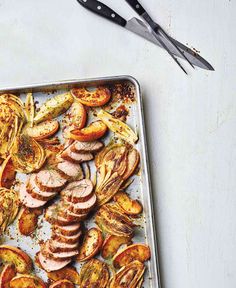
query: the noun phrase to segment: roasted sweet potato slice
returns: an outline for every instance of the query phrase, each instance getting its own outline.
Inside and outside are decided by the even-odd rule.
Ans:
[[[140,202],[136,200],[132,200],[128,195],[127,193],[123,192],[118,192],[114,197],[114,199],[116,202],[122,209],[125,213],[125,214],[132,215],[137,215],[141,213],[143,209],[143,208]]]
[[[7,264],[3,269],[0,276],[0,288],[9,288],[10,286],[10,281],[15,277],[16,273],[16,272],[15,268],[13,264]]]
[[[33,127],[28,127],[25,132],[28,136],[33,138],[36,140],[40,140],[49,138],[57,132],[59,128],[59,122],[56,120],[47,120],[49,121],[45,121]]]
[[[17,272],[20,273],[27,273],[31,271],[32,267],[32,262],[29,256],[24,252],[20,249],[12,246],[2,245],[0,247],[0,261],[9,263],[14,264]]]
[[[73,283],[71,281],[64,279],[63,280],[59,280],[49,286],[49,288],[73,288],[75,287]]]
[[[109,89],[104,87],[98,87],[96,90],[92,91],[88,91],[87,89],[83,88],[75,88],[71,90],[71,93],[78,101],[87,106],[96,107],[105,105],[110,99],[111,95],[111,93]]]
[[[79,251],[79,255],[77,256],[77,260],[81,262],[84,261],[86,261],[90,259],[96,255],[100,250],[103,242],[102,233],[99,229],[95,228],[92,228],[86,232],[84,239]]]
[[[18,222],[18,226],[20,233],[26,236],[28,236],[30,235],[36,230],[38,222],[38,217],[43,213],[43,209],[38,208],[38,209],[23,208],[20,214]]]
[[[11,158],[10,154],[3,162],[1,167],[0,170],[0,186],[3,187],[10,189],[15,180],[15,178],[16,172],[11,159]]]
[[[100,120],[92,123],[88,126],[80,130],[81,129],[75,129],[71,131],[70,132],[70,138],[76,140],[83,142],[88,142],[96,140],[100,138],[105,134],[107,130],[107,126],[101,121]]]
[[[10,283],[10,288],[47,288],[46,284],[39,278],[35,276],[27,275],[20,275],[13,278]]]
[[[113,260],[113,264],[115,268],[119,268],[127,265],[132,262],[132,261],[137,260],[140,262],[144,262],[150,259],[151,255],[150,249],[148,245],[144,244],[141,244],[137,243],[139,244],[134,244],[127,247],[120,251],[114,256]]]
[[[144,272],[145,272],[145,268],[144,264],[138,261],[134,261],[125,266],[118,271],[113,278],[110,285],[110,288],[135,288],[140,287],[140,284],[142,284]]]
[[[58,281],[62,279],[64,279],[68,280],[76,285],[79,285],[80,281],[80,279],[79,275],[77,271],[74,267],[66,267],[56,271],[52,272],[48,272],[47,274],[48,278],[54,281]]]
[[[83,265],[81,269],[80,276],[81,279],[80,284],[80,288],[95,288],[93,287],[100,288],[106,288],[109,280],[109,270],[107,264],[97,259],[91,259],[90,261]]]
[[[129,244],[131,241],[131,237],[124,237],[126,236],[121,237],[113,235],[108,235],[104,241],[101,254],[104,259],[108,259],[113,257],[117,252],[121,245],[125,244]]]

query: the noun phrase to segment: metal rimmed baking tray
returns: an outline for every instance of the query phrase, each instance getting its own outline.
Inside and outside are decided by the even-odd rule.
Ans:
[[[155,221],[149,169],[146,138],[142,98],[140,86],[136,79],[130,76],[116,76],[114,77],[109,77],[80,80],[71,80],[31,85],[27,85],[15,87],[8,87],[0,88],[0,93],[10,93],[19,95],[23,100],[27,92],[32,92],[36,101],[40,104],[50,97],[51,92],[54,95],[64,92],[74,87],[85,87],[89,89],[99,86],[106,86],[111,87],[117,84],[128,84],[134,90],[135,100],[130,106],[130,113],[127,122],[139,135],[139,140],[136,146],[140,153],[141,159],[140,175],[135,175],[133,184],[127,188],[132,197],[140,199],[143,205],[144,211],[142,219],[139,222],[140,227],[135,234],[134,243],[139,242],[146,243],[150,246],[151,252],[151,259],[146,263],[147,269],[143,287],[152,288],[161,288],[156,232],[155,229]],[[33,258],[39,249],[39,241],[44,241],[49,238],[50,225],[41,217],[41,228],[37,235],[33,238],[29,237],[25,237],[19,234],[16,223],[9,228],[8,233],[1,242],[11,245],[17,246],[21,248],[25,251]],[[35,266],[37,275],[45,279],[45,273]],[[25,181],[24,176],[19,176],[20,180]],[[90,222],[85,224],[90,227]]]

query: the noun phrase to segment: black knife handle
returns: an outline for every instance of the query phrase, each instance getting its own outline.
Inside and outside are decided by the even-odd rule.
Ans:
[[[123,27],[126,25],[127,21],[110,8],[104,4],[99,1],[95,0],[77,0],[82,6],[95,13]]]
[[[126,0],[127,3],[141,16],[144,12],[145,14],[145,10],[139,2],[140,1],[134,0]]]

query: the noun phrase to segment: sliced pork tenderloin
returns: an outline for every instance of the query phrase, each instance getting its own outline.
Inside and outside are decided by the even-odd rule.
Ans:
[[[67,218],[61,217],[63,216],[58,215],[58,208],[57,204],[55,204],[47,208],[45,215],[45,219],[51,224],[53,224],[61,226],[71,226],[71,220],[70,222]]]
[[[78,244],[80,243],[76,242],[78,243],[71,243],[73,244],[68,243],[60,242],[57,240],[50,239],[49,241],[49,245],[50,249],[53,253],[58,252],[70,252],[76,250],[78,250]]]
[[[66,184],[67,182],[67,180],[60,175],[56,170],[52,169],[48,170],[42,170],[36,174],[36,182],[39,187],[42,191],[51,192],[57,192],[61,191]]]
[[[70,258],[66,260],[58,260],[52,259],[49,255],[43,256],[47,253],[42,254],[42,252],[41,251],[38,255],[38,259],[41,266],[45,271],[50,272],[59,270],[63,268],[71,262],[71,258]]]
[[[41,248],[41,252],[43,256],[48,257],[46,256],[50,256],[52,259],[61,261],[62,260],[72,260],[70,259],[78,254],[78,249],[74,250],[75,251],[65,252],[53,252],[50,248],[49,240],[47,240]]]
[[[72,152],[80,153],[87,152],[92,152],[90,153],[96,152],[103,148],[104,144],[101,142],[100,141],[86,142],[75,141],[71,146],[70,148]]]
[[[76,153],[71,151],[71,147],[70,147],[63,151],[62,155],[61,153],[61,158],[70,162],[80,164],[80,163],[89,161],[93,159],[93,154],[89,153]]]
[[[54,225],[52,227],[52,233],[57,233],[55,234],[61,235],[67,237],[73,236],[78,234],[80,231],[80,225],[81,227],[80,223],[74,223],[76,224],[66,225],[68,226]]]
[[[51,237],[53,240],[57,240],[58,242],[70,244],[78,243],[79,241],[79,239],[82,233],[82,231],[78,231],[77,234],[71,236],[67,236],[63,235],[60,233],[56,231],[53,231],[52,233],[52,237]]]
[[[76,214],[70,211],[66,205],[64,205],[64,209],[62,206],[60,209],[58,213],[58,216],[62,218],[67,219],[68,223],[76,223],[83,220],[87,217],[87,213],[76,213]]]
[[[41,207],[45,205],[47,201],[44,201],[33,198],[27,191],[26,184],[22,184],[20,185],[19,194],[19,198],[23,205],[24,205],[29,208],[37,208]]]
[[[73,181],[80,180],[84,178],[83,171],[80,165],[81,164],[77,164],[67,161],[68,160],[63,160],[63,161],[58,163],[56,168],[60,175],[64,178],[69,181]]]
[[[96,196],[97,195],[93,194],[92,195],[87,201],[83,202],[79,202],[75,204],[66,200],[64,200],[64,202],[66,205],[69,211],[74,213],[77,214],[81,214],[88,213],[93,209],[96,204]]]
[[[61,195],[63,199],[65,199],[69,202],[71,202],[75,204],[79,202],[84,202],[91,198],[93,191],[93,184],[91,180],[87,179],[84,179],[80,181],[76,181],[69,184],[61,191]]]
[[[26,189],[27,187],[27,191],[33,198],[44,201],[48,201],[57,195],[57,193],[55,192],[48,192],[40,190],[36,182],[36,174],[32,174],[29,178],[27,184]]]

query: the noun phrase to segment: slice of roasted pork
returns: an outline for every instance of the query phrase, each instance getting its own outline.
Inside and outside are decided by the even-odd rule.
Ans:
[[[76,214],[80,214],[89,213],[94,207],[96,203],[96,196],[94,193],[87,201],[83,202],[79,202],[75,204],[71,202],[64,200],[65,204],[68,205],[68,210]]]
[[[41,190],[43,191],[52,192],[57,192],[61,191],[66,184],[67,180],[60,175],[57,171],[53,169],[48,169],[50,170],[42,170],[36,174],[36,182]]]
[[[79,234],[80,228],[80,223],[74,223],[76,224],[66,225],[68,226],[54,225],[52,227],[52,232],[60,235],[60,234],[66,237],[68,237],[72,236],[77,235],[78,232]]]
[[[57,193],[55,192],[48,192],[40,190],[36,182],[36,174],[32,174],[29,178],[27,184],[26,189],[27,187],[27,191],[33,198],[44,201],[48,201],[57,195]]]
[[[26,184],[22,184],[20,185],[19,194],[19,198],[23,205],[24,205],[29,208],[37,208],[41,207],[45,205],[47,201],[44,201],[33,198],[27,191],[26,186]]]
[[[71,258],[70,258],[66,260],[56,260],[52,259],[49,255],[44,256],[41,251],[38,255],[38,259],[41,266],[44,270],[48,272],[55,271],[59,270],[63,268],[71,262]]]
[[[75,223],[79,222],[83,220],[87,217],[87,213],[76,213],[76,214],[70,211],[66,205],[63,206],[65,207],[60,207],[58,214],[58,216],[62,218],[67,220],[69,224],[70,223]]]
[[[54,252],[51,250],[49,240],[47,240],[44,244],[42,248],[41,246],[41,251],[42,255],[47,256],[49,255],[52,259],[57,260],[68,260],[73,257],[77,255],[78,253],[78,249],[68,252]]]
[[[81,231],[78,231],[77,234],[71,236],[67,236],[63,235],[57,231],[54,230],[52,233],[52,237],[50,237],[54,240],[58,240],[57,241],[62,243],[73,244],[78,243],[80,237],[82,233]]]
[[[67,160],[63,160],[63,161],[58,163],[57,166],[57,170],[63,178],[67,179],[69,181],[81,180],[84,177],[82,168],[81,168],[80,164],[76,164],[68,161]]]
[[[79,202],[84,202],[90,199],[92,195],[93,189],[93,184],[91,180],[87,179],[84,179],[80,181],[76,181],[69,184],[61,191],[61,196],[69,202],[75,203],[75,204]]]
[[[93,155],[90,153],[78,153],[72,152],[70,147],[63,151],[62,155],[61,153],[61,158],[70,162],[79,164],[80,163],[89,161],[93,159]]]
[[[61,217],[63,216],[58,215],[58,208],[57,204],[55,204],[47,208],[45,215],[45,219],[51,224],[54,224],[60,226],[71,226],[71,220],[70,222],[67,218]]]
[[[96,152],[100,150],[104,145],[103,143],[98,141],[88,142],[83,142],[75,141],[71,146],[71,148],[70,148],[72,152],[78,152],[76,153],[87,152]]]

